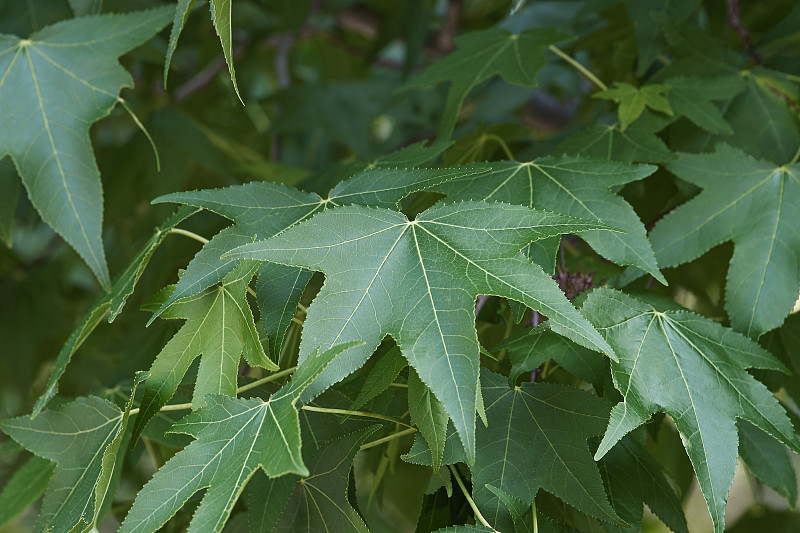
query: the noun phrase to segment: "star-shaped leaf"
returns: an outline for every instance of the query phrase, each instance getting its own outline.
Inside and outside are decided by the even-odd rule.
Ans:
[[[44,220],[79,253],[106,290],[110,283],[101,236],[102,228],[102,187],[89,136],[89,126],[109,113],[119,100],[118,93],[122,87],[132,86],[132,76],[116,61],[119,56],[150,39],[168,21],[170,8],[163,8],[117,15],[88,16],[60,22],[31,34],[26,40],[12,35],[0,35],[0,158],[10,155],[33,204]]]
[[[465,199],[508,202],[534,208],[551,209],[573,216],[601,222],[622,229],[627,233],[601,231],[587,231],[581,235],[598,253],[620,265],[635,265],[664,282],[646,235],[644,226],[630,205],[622,198],[612,192],[612,188],[645,178],[657,169],[650,165],[633,165],[612,161],[575,157],[546,157],[525,163],[513,161],[492,162],[487,173],[463,177],[444,183],[434,189],[448,195],[449,199],[458,200]]]
[[[725,303],[733,328],[755,338],[765,332],[780,326],[794,305],[800,285],[800,211],[794,207],[800,200],[800,164],[781,166],[752,158],[738,149],[718,144],[716,152],[708,154],[682,154],[681,160],[666,165],[668,169],[682,179],[704,189],[700,194],[671,212],[656,224],[649,235],[660,266],[671,267],[690,261],[722,242],[733,241],[735,248],[727,276]]]
[[[568,40],[569,36],[553,28],[537,28],[516,34],[504,29],[495,27],[458,36],[453,40],[457,50],[434,64],[408,82],[406,88],[424,87],[446,81],[451,81],[439,129],[439,143],[449,139],[455,126],[460,108],[469,92],[477,85],[495,75],[499,75],[507,82],[518,85],[533,87],[537,85],[536,77],[546,63],[544,51],[547,47]]]
[[[733,129],[724,118],[721,109],[711,102],[721,100],[729,100],[746,88],[740,76],[723,76],[711,78],[703,78],[678,76],[666,79],[664,83],[670,87],[667,97],[670,105],[676,116],[682,115],[699,127],[711,133],[728,135],[733,133]]]
[[[193,297],[181,300],[171,306],[167,312],[171,318],[185,318],[186,322],[158,354],[150,369],[151,376],[145,384],[140,410],[135,424],[133,436],[135,441],[149,421],[172,396],[193,361],[202,354],[194,390],[192,403],[194,408],[203,407],[207,394],[225,394],[235,397],[237,386],[237,376],[241,355],[251,365],[273,370],[278,368],[264,353],[245,294],[246,289],[257,267],[254,263],[243,262],[226,276],[221,284]]]
[[[614,88],[608,89],[594,93],[592,97],[615,101],[619,103],[618,114],[622,133],[642,114],[646,106],[654,111],[660,112],[672,116],[673,112],[667,99],[662,93],[669,90],[671,86],[658,84],[649,84],[638,88],[623,82],[616,82]]]
[[[176,193],[157,198],[154,202],[176,202],[203,208],[235,221],[235,224],[223,230],[208,242],[192,259],[173,293],[155,314],[152,320],[178,299],[196,294],[218,282],[235,267],[235,261],[220,258],[225,253],[256,238],[264,239],[272,236],[326,208],[341,205],[355,204],[394,208],[401,199],[414,192],[431,187],[449,179],[481,171],[470,166],[457,167],[446,169],[409,169],[385,168],[379,161],[374,168],[364,170],[337,184],[325,199],[314,193],[307,193],[281,184],[254,182],[227,188]],[[259,272],[257,288],[259,307],[269,339],[270,351],[278,353],[285,330],[295,312],[301,293],[311,276],[311,272],[275,264],[264,264]],[[431,151],[412,146],[410,155],[417,154],[417,160],[429,158]]]
[[[725,504],[735,470],[738,444],[736,417],[747,420],[796,451],[800,450],[791,422],[767,388],[746,372],[746,368],[786,369],[780,362],[748,338],[705,318],[684,310],[668,301],[655,306],[612,289],[597,289],[589,295],[582,311],[598,328],[619,355],[619,361],[611,364],[614,384],[624,397],[624,401],[613,407],[607,431],[596,454],[597,459],[603,457],[617,441],[660,411],[670,415],[680,433],[709,508],[716,533],[721,533],[724,527]]]
[[[513,524],[500,499],[485,485],[491,485],[527,503],[532,503],[540,488],[556,496],[584,513],[612,523],[624,524],[609,504],[598,468],[592,457],[587,438],[601,434],[607,423],[609,406],[593,394],[574,388],[544,383],[524,384],[520,387],[509,388],[507,377],[484,370],[481,376],[483,394],[490,423],[489,427],[478,426],[476,462],[472,469],[473,495],[479,508],[488,521],[499,531],[513,531]]]
[[[207,489],[189,527],[189,532],[217,532],[221,531],[236,501],[253,473],[261,467],[270,478],[292,473],[303,476],[310,475],[302,460],[299,417],[295,405],[302,392],[336,356],[360,343],[340,344],[321,354],[314,352],[305,365],[297,370],[291,380],[266,401],[258,399],[237,399],[222,395],[209,396],[204,407],[192,413],[174,425],[170,432],[187,434],[197,438],[162,466],[139,493],[119,531],[125,533],[157,531],[197,491]]]
[[[302,365],[314,346],[327,347],[339,342],[362,338],[366,344],[336,360],[305,394],[309,399],[361,367],[387,333],[394,338],[411,365],[443,405],[456,426],[470,461],[474,456],[474,432],[479,360],[479,349],[474,323],[474,301],[478,294],[493,294],[517,300],[547,315],[555,331],[613,357],[613,353],[589,323],[582,319],[548,275],[519,252],[529,242],[563,233],[603,228],[599,223],[501,203],[467,202],[434,206],[411,221],[399,212],[358,206],[341,207],[320,214],[270,239],[245,245],[227,254],[225,258],[266,260],[325,272],[327,282],[308,310],[298,363]]]
[[[139,383],[146,377],[146,373],[139,373],[136,378],[126,410],[122,412],[117,406],[110,402],[97,397],[83,397],[35,416],[31,415],[0,421],[0,429],[33,453],[56,463],[55,471],[50,479],[40,512],[34,527],[34,532],[57,531],[88,531],[96,526],[109,486],[111,477],[127,424],[132,398]]]

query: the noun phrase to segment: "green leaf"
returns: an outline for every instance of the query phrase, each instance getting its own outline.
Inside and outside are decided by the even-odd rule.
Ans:
[[[670,87],[667,97],[676,116],[682,115],[699,127],[711,133],[730,135],[735,131],[724,118],[718,106],[711,102],[718,100],[730,100],[744,89],[745,85],[740,76],[723,76],[712,78],[704,78],[680,76],[668,78],[664,83]]]
[[[777,493],[787,499],[789,505],[793,505],[797,500],[797,481],[794,468],[784,446],[748,422],[740,419],[737,424],[739,432],[739,453],[751,472],[763,483],[774,489]]]
[[[721,533],[724,527],[725,504],[735,470],[738,442],[735,418],[746,419],[796,451],[800,450],[793,428],[786,414],[766,387],[746,372],[747,368],[785,369],[780,362],[748,338],[714,322],[672,305],[665,311],[617,291],[599,288],[590,294],[582,309],[585,316],[594,323],[619,354],[619,362],[612,362],[611,367],[615,385],[626,399],[612,409],[609,425],[595,457],[602,458],[617,441],[660,411],[670,415],[680,433],[708,506],[716,532]]]
[[[659,112],[672,116],[673,112],[667,99],[662,93],[670,89],[669,85],[650,84],[638,88],[623,82],[616,82],[615,87],[594,93],[591,97],[609,100],[616,100],[619,104],[618,114],[622,133],[642,114],[646,107]]]
[[[76,17],[99,14],[102,8],[103,0],[69,0],[70,6]]]
[[[361,516],[348,500],[347,491],[354,458],[362,443],[381,426],[372,426],[324,443],[309,460],[309,471],[307,476],[298,482],[273,531],[280,532],[342,531],[367,533],[369,531]]]
[[[133,292],[138,281],[153,255],[170,231],[182,221],[198,211],[194,208],[183,206],[155,230],[153,234],[140,250],[128,266],[115,280],[110,292],[101,296],[87,313],[65,343],[56,359],[52,373],[45,388],[33,408],[33,416],[38,415],[58,390],[58,382],[65,371],[73,355],[104,318],[108,317],[111,323],[122,310],[128,298]]]
[[[571,373],[585,381],[592,383],[597,389],[603,382],[607,373],[607,361],[596,352],[574,343],[550,330],[549,326],[546,322],[536,327],[522,330],[516,332],[494,347],[493,351],[508,349],[508,357],[512,366],[509,377],[512,384],[522,373],[528,373],[551,359]]]
[[[0,162],[0,239],[7,247],[11,248],[12,244],[12,233],[14,222],[14,217],[19,197],[20,189],[19,184],[15,170],[10,160],[2,159]]]
[[[494,529],[481,525],[474,525],[469,524],[465,525],[461,525],[443,528],[437,530],[433,533],[496,533]]]
[[[506,377],[484,370],[481,377],[490,425],[487,429],[478,425],[476,462],[472,469],[473,495],[482,513],[493,526],[501,531],[511,531],[512,524],[499,499],[485,486],[490,484],[528,503],[532,503],[540,488],[556,496],[582,512],[612,523],[624,524],[608,503],[599,470],[592,457],[587,440],[591,436],[602,434],[608,415],[608,405],[591,393],[565,386],[540,383],[509,388]]]
[[[139,415],[134,426],[134,442],[150,420],[173,395],[192,362],[202,354],[192,399],[192,407],[196,409],[202,407],[208,394],[236,396],[237,376],[241,355],[250,365],[272,370],[279,369],[265,354],[255,326],[249,304],[245,296],[247,287],[258,266],[252,262],[243,262],[228,274],[220,285],[212,288],[199,295],[181,300],[170,307],[170,318],[185,318],[186,322],[158,354],[150,369],[151,376],[146,382]]]
[[[575,157],[545,157],[526,163],[512,161],[496,162],[486,165],[491,168],[487,173],[455,179],[436,187],[436,191],[446,193],[451,200],[475,200],[498,201],[557,211],[573,216],[608,224],[627,232],[587,231],[581,235],[599,254],[620,265],[634,265],[649,272],[661,282],[666,283],[658,268],[644,226],[630,205],[623,199],[612,192],[612,188],[645,178],[655,171],[656,167],[649,165],[631,165],[617,162]]]
[[[432,453],[433,468],[435,472],[439,470],[444,452],[449,418],[447,412],[442,404],[420,378],[415,370],[411,369],[409,373],[408,388],[408,400],[411,423],[416,426],[427,443]]]
[[[585,156],[615,161],[660,163],[676,159],[675,155],[671,152],[660,138],[654,134],[666,126],[666,121],[645,110],[641,118],[632,124],[627,130],[623,131],[619,124],[610,125],[596,124],[566,139],[559,147],[568,154],[580,154]]]
[[[455,126],[459,111],[467,95],[478,84],[498,74],[510,84],[533,87],[537,85],[536,77],[546,63],[544,51],[548,46],[568,40],[569,36],[553,28],[539,28],[514,34],[504,29],[495,27],[458,36],[453,40],[457,50],[434,64],[407,82],[405,89],[424,87],[447,81],[451,82],[439,129],[437,143],[449,140]]]
[[[501,502],[512,519],[515,533],[534,533],[534,521],[531,503],[526,504],[514,496],[488,483],[485,487],[496,496]]]
[[[479,359],[479,349],[474,324],[474,301],[478,294],[493,294],[518,300],[548,316],[554,330],[613,357],[612,352],[589,323],[582,319],[548,275],[518,252],[529,242],[563,233],[605,227],[597,223],[501,203],[467,202],[451,205],[435,205],[410,222],[403,214],[387,210],[352,206],[326,211],[268,240],[245,245],[228,254],[224,258],[268,260],[325,272],[326,283],[308,310],[298,363],[302,366],[314,345],[326,347],[341,341],[361,339],[367,344],[338,359],[307,392],[305,398],[313,397],[360,367],[387,334],[392,336],[411,365],[443,405],[454,422],[471,462],[474,455],[474,431]]]
[[[687,523],[681,506],[681,502],[667,479],[664,469],[659,462],[631,437],[627,436],[609,451],[598,463],[612,506],[622,519],[631,524],[631,531],[639,531],[642,521],[644,503],[654,513],[675,533],[688,533]]]
[[[110,113],[119,100],[118,93],[122,87],[132,86],[132,78],[116,60],[119,56],[150,39],[168,21],[169,7],[126,14],[89,16],[64,21],[35,32],[25,39],[10,35],[0,35],[0,101],[4,110],[0,117],[0,158],[10,155],[33,204],[44,220],[77,251],[94,273],[103,288],[109,289],[110,283],[101,236],[102,228],[102,187],[89,136],[89,125]]]
[[[800,212],[792,207],[800,200],[800,164],[782,168],[766,161],[758,161],[739,150],[726,145],[718,145],[716,151],[710,154],[682,154],[681,160],[666,165],[668,169],[682,179],[703,188],[703,192],[660,219],[649,235],[660,266],[671,267],[690,261],[722,242],[733,241],[735,248],[726,283],[725,305],[733,328],[755,338],[781,325],[796,301],[800,285],[800,235],[796,230],[800,225]]]
[[[464,447],[460,444],[460,440],[451,419],[448,425],[445,442],[444,452],[441,459],[441,466],[451,465],[460,462],[469,462],[464,451]],[[433,467],[433,460],[431,450],[425,439],[421,435],[416,434],[411,448],[408,453],[401,456],[403,460],[415,464]]]
[[[400,373],[408,364],[407,360],[403,356],[398,346],[394,346],[383,354],[370,371],[364,382],[363,387],[349,409],[354,410],[358,409],[387,389]]]
[[[140,492],[120,529],[122,533],[137,532],[155,532],[197,491],[207,489],[189,527],[190,532],[217,532],[221,531],[238,497],[255,471],[260,468],[271,478],[291,473],[306,476],[310,474],[301,457],[300,427],[296,404],[302,392],[325,367],[340,354],[359,343],[338,344],[320,355],[315,352],[308,362],[297,370],[291,380],[265,402],[259,399],[236,399],[221,395],[208,396],[204,407],[187,416],[172,427],[171,432],[189,434],[197,439],[162,466]]]
[[[110,478],[127,422],[131,402],[123,413],[114,404],[96,397],[82,397],[67,404],[43,412],[36,417],[32,415],[0,421],[0,429],[36,455],[57,463],[43,500],[41,511],[35,525],[34,531],[41,532],[53,530],[70,531],[81,524],[80,530],[92,528],[96,525],[109,484]]]
[[[152,320],[178,299],[197,294],[222,279],[235,265],[234,261],[220,259],[224,253],[253,240],[271,237],[329,207],[340,205],[358,204],[379,207],[396,208],[399,201],[413,192],[432,187],[450,179],[482,171],[471,166],[444,169],[403,169],[378,167],[362,171],[336,185],[325,200],[315,193],[307,193],[281,184],[258,182],[224,188],[170,194],[155,199],[153,203],[172,202],[186,204],[209,210],[234,221],[235,225],[226,228],[208,242],[192,259],[172,295],[155,314]],[[285,302],[275,301],[273,295],[283,292],[293,293],[297,298],[281,317],[282,323],[268,326],[268,330],[284,333],[299,298],[292,276],[298,281],[300,274],[295,270],[269,269],[273,278],[285,278],[292,284],[289,288],[267,281],[258,297],[263,307],[285,306]]]
[[[0,495],[0,528],[22,512],[37,499],[41,496],[47,487],[56,465],[51,461],[34,455],[27,460],[13,475],[5,484]]]

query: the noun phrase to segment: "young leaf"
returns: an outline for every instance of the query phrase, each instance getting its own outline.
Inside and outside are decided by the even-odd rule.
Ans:
[[[562,212],[569,215],[600,222],[622,229],[627,233],[600,231],[587,231],[581,235],[599,254],[620,265],[634,265],[648,272],[662,282],[666,282],[658,269],[644,226],[630,205],[622,198],[612,192],[612,188],[645,178],[655,171],[656,167],[649,165],[631,165],[617,162],[576,157],[545,157],[526,163],[508,161],[491,163],[487,173],[457,178],[436,187],[436,191],[446,193],[451,200],[476,200],[499,201]]]
[[[112,403],[96,397],[83,397],[51,410],[45,411],[35,418],[31,415],[0,421],[0,429],[33,453],[57,464],[50,480],[34,530],[40,532],[55,530],[70,531],[83,523],[80,530],[93,528],[97,524],[126,427],[132,400],[137,386],[146,375],[140,373],[136,379],[124,414]]]
[[[370,371],[359,394],[353,402],[349,409],[354,410],[358,409],[387,389],[400,373],[408,364],[398,347],[394,346],[379,359]]]
[[[598,463],[612,506],[622,519],[631,524],[633,531],[640,531],[643,515],[644,503],[675,533],[689,533],[681,502],[667,479],[663,467],[640,445],[629,436],[624,438],[603,457]]]
[[[169,8],[162,8],[116,15],[100,15],[71,19],[42,29],[24,39],[11,35],[0,35],[0,103],[4,111],[0,116],[0,158],[10,154],[32,203],[43,219],[77,251],[91,269],[104,289],[109,289],[110,283],[101,236],[102,228],[102,187],[89,136],[89,126],[109,113],[119,100],[118,93],[122,87],[132,86],[132,78],[116,60],[119,56],[148,40],[168,22]]]
[[[221,284],[197,296],[179,301],[170,307],[170,317],[188,319],[157,356],[150,369],[151,376],[146,382],[139,415],[134,426],[133,443],[149,421],[172,396],[194,359],[202,354],[193,395],[192,404],[195,409],[204,406],[207,394],[217,394],[236,395],[238,367],[242,355],[250,365],[272,370],[279,369],[265,354],[257,333],[245,292],[257,266],[251,262],[243,262],[227,275]]]
[[[292,473],[305,476],[310,475],[301,457],[300,427],[296,404],[301,393],[335,357],[360,343],[338,344],[321,354],[314,353],[303,366],[296,371],[292,379],[265,402],[259,399],[236,399],[221,395],[209,396],[204,407],[187,416],[172,427],[171,432],[189,434],[197,439],[162,466],[140,492],[120,529],[123,533],[156,532],[197,490],[207,489],[189,527],[190,532],[220,532],[248,479],[261,467],[270,478]]]
[[[673,112],[667,99],[662,93],[670,89],[668,85],[651,84],[638,88],[623,82],[616,82],[614,88],[597,92],[591,95],[595,98],[618,101],[619,105],[618,113],[620,125],[622,132],[642,114],[646,106],[652,110],[672,116]]]
[[[554,330],[613,357],[613,353],[592,326],[578,314],[548,275],[518,252],[531,241],[564,233],[603,228],[603,224],[501,203],[467,202],[450,205],[435,205],[410,222],[403,214],[387,210],[352,206],[326,211],[268,240],[248,244],[226,254],[225,258],[267,260],[325,272],[327,281],[308,311],[298,362],[302,366],[314,345],[326,347],[345,340],[362,339],[367,344],[338,359],[304,395],[309,399],[361,367],[387,333],[392,336],[418,374],[444,406],[456,426],[470,461],[474,456],[474,432],[479,360],[479,349],[474,323],[474,301],[478,294],[493,294],[518,300],[548,316]]]
[[[721,533],[724,527],[725,504],[735,470],[738,442],[735,418],[746,419],[797,452],[800,448],[791,423],[783,410],[767,388],[746,372],[746,368],[786,369],[780,362],[748,338],[707,319],[672,305],[665,311],[620,292],[609,289],[598,289],[591,293],[582,309],[585,316],[594,323],[619,355],[619,361],[611,365],[615,385],[626,399],[613,408],[608,428],[595,457],[601,459],[618,440],[660,411],[670,415],[680,433],[710,511],[716,533]]]
[[[726,241],[733,241],[735,249],[727,277],[725,305],[733,328],[754,338],[781,325],[796,301],[800,283],[800,232],[800,211],[792,207],[800,200],[800,165],[780,166],[764,161],[758,161],[735,148],[721,144],[712,154],[682,154],[681,160],[666,165],[668,169],[682,179],[703,188],[702,192],[661,219],[649,234],[659,263],[666,268],[693,260],[714,246]]]
[[[423,87],[446,81],[451,81],[436,143],[448,141],[455,126],[459,111],[466,97],[475,86],[495,75],[499,75],[509,83],[530,87],[537,86],[536,76],[546,64],[544,51],[548,46],[568,40],[569,36],[553,28],[539,28],[515,34],[501,28],[495,27],[462,35],[453,39],[457,50],[413,78],[406,84],[405,89]]]
[[[56,393],[58,389],[58,382],[75,352],[103,319],[107,317],[109,322],[113,321],[120,313],[155,251],[160,245],[171,230],[182,221],[197,212],[196,208],[182,206],[157,229],[124,271],[115,279],[110,292],[101,296],[87,313],[65,343],[56,359],[53,371],[44,390],[34,406],[32,415],[37,416]]]
[[[487,520],[501,531],[511,531],[513,525],[500,500],[485,486],[490,484],[527,503],[532,503],[539,489],[546,490],[582,512],[612,523],[625,524],[608,503],[599,470],[592,457],[587,440],[591,436],[602,434],[608,415],[608,405],[594,395],[574,388],[543,383],[530,384],[509,388],[506,377],[484,370],[481,376],[484,397],[488,406],[489,428],[478,425],[476,462],[472,469],[473,492],[475,500]]]
[[[422,381],[415,370],[411,369],[409,373],[408,388],[408,400],[411,423],[417,427],[432,452],[433,471],[438,471],[441,465],[441,461],[444,453],[449,417],[441,402],[435,397],[433,393]]]

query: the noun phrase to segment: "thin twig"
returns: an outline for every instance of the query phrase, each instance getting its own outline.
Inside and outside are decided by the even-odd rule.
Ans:
[[[195,240],[203,244],[207,244],[210,240],[193,232],[179,228],[173,228],[168,231],[169,234],[176,234],[185,236]]]
[[[454,465],[448,465],[462,492],[473,511],[476,518],[480,523],[498,533],[488,522],[482,515],[468,491]]]
[[[608,88],[606,84],[605,84],[590,71],[576,60],[553,45],[549,45],[548,49],[567,62],[602,90],[607,90]]]
[[[398,438],[416,433],[418,430],[414,427],[411,427],[385,437],[364,444],[358,449],[361,451],[374,447]]]
[[[282,371],[272,374],[271,375],[248,384],[237,388],[237,395],[243,392],[257,387],[263,384],[273,381],[277,380],[283,377],[291,374],[295,371],[297,367],[293,366]]]

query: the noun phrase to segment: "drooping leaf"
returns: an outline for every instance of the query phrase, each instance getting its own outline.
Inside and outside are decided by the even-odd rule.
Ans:
[[[456,124],[458,113],[467,95],[478,84],[496,75],[513,84],[531,87],[537,86],[536,76],[546,64],[544,51],[547,47],[568,40],[569,36],[553,28],[540,28],[524,31],[516,34],[501,28],[495,27],[458,36],[453,40],[457,50],[434,64],[408,82],[406,88],[424,87],[447,81],[451,81],[439,129],[438,142],[448,141]]]
[[[668,117],[660,118],[646,110],[642,116],[627,129],[623,132],[619,124],[610,125],[596,124],[566,139],[559,147],[568,154],[580,154],[585,156],[616,161],[659,163],[673,160],[677,157],[668,149],[666,145],[655,133],[665,128]]]
[[[433,471],[438,471],[441,465],[441,461],[444,453],[449,417],[441,402],[435,397],[433,393],[422,381],[415,370],[411,369],[409,373],[408,388],[408,400],[411,423],[417,427],[432,452]]]
[[[112,403],[96,397],[82,397],[53,409],[42,412],[35,418],[31,415],[0,421],[0,429],[33,453],[57,464],[48,485],[34,531],[72,531],[74,527],[81,531],[96,527],[127,425],[132,400],[136,387],[146,375],[140,373],[135,381],[128,404],[124,412]]]
[[[192,406],[196,409],[204,405],[208,394],[235,396],[240,358],[243,356],[250,365],[262,367],[268,370],[278,370],[277,365],[268,358],[259,339],[249,304],[245,296],[247,287],[258,266],[252,262],[243,262],[224,278],[222,283],[196,296],[181,300],[172,305],[168,310],[170,318],[185,318],[186,322],[158,354],[150,369],[151,377],[146,381],[139,414],[135,423],[133,435],[134,442],[150,420],[173,395],[193,361],[202,354],[192,399]]]
[[[712,78],[703,78],[680,76],[667,78],[664,83],[670,87],[667,97],[670,105],[676,116],[682,115],[699,127],[711,133],[729,135],[735,131],[725,119],[719,107],[711,102],[722,100],[729,100],[743,90],[745,86],[740,76],[723,76]]]
[[[170,33],[170,37],[164,65],[164,87],[167,87],[168,74],[171,63],[172,57],[177,47],[177,43],[184,26],[196,1],[197,0],[179,0],[175,9],[173,17],[173,24]]]
[[[0,158],[10,155],[33,204],[44,220],[74,248],[92,270],[103,288],[110,289],[110,282],[102,241],[102,187],[89,136],[89,126],[110,112],[118,100],[118,93],[122,87],[132,86],[132,78],[116,60],[119,56],[148,40],[167,23],[170,9],[163,7],[145,11],[114,15],[87,16],[61,22],[33,33],[26,40],[12,35],[0,35],[0,103],[4,111],[0,116]]]
[[[500,499],[487,488],[489,484],[527,503],[532,503],[540,488],[556,496],[582,512],[608,522],[625,525],[609,504],[597,465],[592,458],[587,439],[592,436],[602,434],[608,415],[608,405],[591,393],[565,386],[539,383],[510,388],[504,376],[484,370],[481,376],[483,391],[490,423],[489,428],[478,425],[476,462],[472,468],[473,496],[480,510],[492,526],[501,531],[511,531],[513,524]]]
[[[446,434],[444,451],[440,463],[442,466],[451,465],[460,462],[468,462],[463,446],[461,445],[459,437],[451,420],[448,425]],[[408,453],[401,456],[403,460],[415,464],[433,467],[433,458],[430,447],[427,442],[420,434],[415,435],[413,444]]]
[[[47,459],[34,455],[23,464],[4,485],[0,494],[0,528],[22,512],[45,492],[56,465]]]
[[[554,330],[613,357],[613,353],[586,320],[576,318],[576,312],[548,275],[518,252],[531,241],[564,233],[604,227],[598,223],[502,203],[467,202],[449,205],[435,205],[410,222],[402,213],[353,205],[323,212],[271,239],[245,245],[227,254],[225,258],[268,260],[325,272],[327,281],[309,309],[300,346],[299,365],[310,355],[312,345],[325,347],[345,340],[362,339],[367,344],[336,360],[303,396],[310,399],[363,365],[386,334],[391,335],[422,380],[442,402],[458,431],[471,462],[474,455],[474,431],[479,359],[479,349],[474,324],[474,301],[478,294],[494,294],[520,301],[548,316]]]
[[[793,306],[800,288],[800,232],[800,212],[792,207],[800,200],[800,165],[778,166],[770,162],[756,160],[737,149],[720,144],[712,154],[682,154],[681,160],[666,165],[668,169],[682,179],[703,188],[699,195],[672,211],[659,221],[649,235],[659,264],[665,267],[675,266],[693,260],[714,246],[726,241],[733,241],[735,249],[727,275],[725,305],[733,328],[755,338],[781,324]]]
[[[721,533],[724,527],[725,504],[735,470],[738,440],[735,419],[739,418],[747,420],[796,451],[800,450],[793,428],[786,414],[766,387],[746,372],[746,368],[786,369],[780,362],[748,338],[710,320],[681,309],[678,305],[665,303],[657,307],[612,289],[596,289],[589,296],[581,311],[598,328],[618,353],[619,361],[611,364],[614,383],[626,399],[612,409],[610,422],[596,455],[600,459],[625,435],[648,420],[652,414],[661,411],[670,415],[680,433],[707,503],[717,533]]]
[[[621,229],[627,233],[600,231],[586,231],[581,236],[600,254],[614,262],[623,265],[635,265],[650,273],[662,282],[666,282],[659,270],[643,225],[631,206],[623,199],[612,192],[612,188],[645,178],[656,170],[652,165],[631,165],[617,162],[575,157],[545,157],[526,163],[510,161],[487,163],[488,173],[462,177],[439,185],[435,190],[447,194],[449,199],[499,201],[562,212],[568,215],[601,222]]]
[[[523,373],[530,372],[550,359],[554,361],[576,376],[596,386],[602,384],[607,373],[607,363],[601,355],[594,351],[574,343],[563,337],[554,333],[549,329],[549,325],[545,322],[537,327],[518,331],[494,347],[493,351],[508,349],[508,358],[512,365],[509,377],[512,383]]]
[[[642,114],[646,106],[654,111],[660,112],[672,116],[673,112],[668,99],[662,93],[669,90],[671,86],[658,84],[650,84],[637,88],[627,83],[617,81],[614,88],[608,89],[594,93],[592,97],[615,101],[619,103],[618,113],[621,133]]]
[[[172,216],[159,226],[122,273],[115,279],[110,292],[101,296],[87,313],[65,343],[56,359],[52,373],[45,388],[33,408],[33,416],[38,415],[58,390],[58,383],[73,355],[104,318],[111,322],[119,315],[154,253],[171,230],[182,221],[197,212],[197,209],[182,205]]]
[[[274,183],[254,182],[232,187],[172,194],[156,198],[154,202],[173,202],[191,205],[209,210],[234,221],[236,225],[230,226],[211,239],[191,261],[172,295],[155,314],[152,320],[178,299],[196,294],[218,282],[235,267],[235,261],[220,259],[223,254],[256,238],[264,239],[272,236],[326,208],[338,205],[358,204],[379,207],[395,208],[400,200],[413,192],[429,188],[449,179],[480,171],[469,166],[447,169],[407,169],[385,168],[379,166],[359,173],[337,184],[324,199],[317,195]],[[279,306],[282,311],[276,316],[281,322],[266,325],[268,331],[275,331],[269,347],[276,353],[280,346],[276,339],[281,338],[294,312],[300,293],[310,274],[300,274],[293,268],[268,267],[267,279],[260,284],[259,305],[264,308]],[[275,295],[289,293],[296,300],[275,301]]]
[[[745,420],[739,420],[737,424],[739,432],[739,453],[751,472],[763,483],[772,488],[792,505],[797,501],[797,481],[794,468],[784,446]]]
[[[358,409],[387,389],[400,373],[408,364],[407,360],[403,357],[399,348],[395,345],[379,359],[370,371],[359,394],[353,402],[349,409],[354,410]]]
[[[238,497],[255,471],[260,468],[271,478],[291,473],[305,476],[310,474],[301,457],[300,427],[296,404],[301,393],[334,358],[359,343],[340,344],[320,354],[314,353],[307,363],[296,371],[291,381],[265,401],[258,399],[236,399],[221,395],[209,396],[204,407],[192,413],[174,425],[170,431],[192,435],[197,439],[163,465],[139,493],[119,531],[126,533],[155,532],[197,491],[207,489],[189,527],[190,532],[217,532],[221,531]]]
[[[660,463],[629,435],[623,439],[606,454],[599,462],[599,466],[611,504],[620,517],[631,525],[630,531],[640,531],[643,515],[644,503],[675,533],[688,533],[687,523],[681,506],[681,502],[666,477],[666,473]]]

